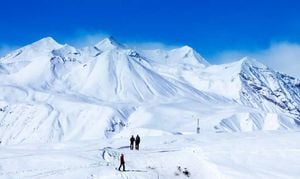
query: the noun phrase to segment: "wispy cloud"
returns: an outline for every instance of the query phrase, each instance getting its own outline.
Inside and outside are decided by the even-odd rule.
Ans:
[[[287,42],[280,42],[272,44],[269,48],[255,51],[239,50],[230,50],[224,51],[208,59],[210,62],[219,64],[226,63],[238,60],[245,56],[249,56],[254,58],[272,68],[275,70],[300,78],[300,44]],[[108,33],[102,32],[95,32],[79,31],[72,36],[74,37],[69,39],[65,39],[65,42],[76,47],[83,47],[96,44],[98,42],[107,37],[109,37]],[[170,45],[158,42],[124,42],[122,43],[132,48],[139,49],[163,49],[168,50],[177,48],[181,45]],[[0,44],[0,57],[5,55],[18,47],[12,46]]]
[[[255,55],[254,57],[262,60],[262,62],[275,69],[294,76],[300,78],[300,44],[291,43],[285,42],[282,43],[273,45],[267,50],[261,52]]]
[[[107,37],[111,36],[111,34],[106,32],[100,31],[93,32],[86,30],[79,30],[74,33],[74,35],[70,35],[70,38],[65,39],[64,42],[76,47],[79,48],[93,45],[97,43]],[[179,45],[167,44],[159,42],[152,42],[154,41],[146,42],[138,42],[131,40],[119,41],[119,39],[115,39],[115,40],[124,45],[134,49],[146,49],[150,50],[155,49],[163,49],[167,50],[172,49],[179,47]]]
[[[107,33],[99,31],[95,32],[90,32],[83,30],[79,30],[81,31],[77,31],[70,39],[66,39],[65,42],[69,44],[78,48],[80,48],[88,46],[94,45],[103,39],[110,36]]]
[[[1,45],[0,43],[0,57],[4,56],[10,52],[16,49],[18,48],[15,46],[11,46],[3,44]]]
[[[124,43],[128,46],[135,49],[151,50],[158,49],[168,50],[180,47],[176,45],[171,45],[158,42],[127,42],[129,43]]]
[[[269,48],[252,52],[248,51],[237,51],[233,50],[229,51],[225,51],[217,55],[210,60],[219,63],[224,63],[234,61],[240,59],[245,56],[249,56],[254,58],[272,68],[275,70],[300,78],[300,44],[287,42],[279,42],[281,43],[276,43],[272,44]]]

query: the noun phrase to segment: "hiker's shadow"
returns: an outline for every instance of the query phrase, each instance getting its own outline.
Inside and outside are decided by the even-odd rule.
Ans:
[[[126,170],[126,172],[148,172],[146,170],[142,170],[135,169],[131,170]]]
[[[118,149],[125,149],[131,147],[129,146],[124,146],[117,148]]]

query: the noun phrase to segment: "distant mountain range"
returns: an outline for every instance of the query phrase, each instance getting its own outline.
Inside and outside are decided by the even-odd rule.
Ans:
[[[123,45],[112,38],[107,38],[92,46],[79,49],[66,44],[62,45],[51,38],[47,37],[9,53],[0,59],[0,140],[5,144],[40,142],[50,142],[70,140],[86,140],[98,138],[109,138],[121,132],[138,132],[143,135],[166,135],[196,132],[197,118],[200,123],[201,132],[230,132],[264,130],[280,130],[297,128],[300,123],[300,80],[273,70],[253,59],[246,57],[234,63],[219,65],[211,65],[193,49],[187,46],[171,50],[135,50]]]

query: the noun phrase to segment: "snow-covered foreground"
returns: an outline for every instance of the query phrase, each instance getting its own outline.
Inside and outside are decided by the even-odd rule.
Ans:
[[[190,173],[190,178],[206,178],[210,179],[215,178],[241,178],[245,179],[250,178],[297,178],[300,174],[300,144],[298,140],[300,137],[300,131],[281,131],[261,132],[240,133],[205,133],[198,135],[173,135],[146,137],[142,136],[141,151],[130,151],[128,145],[128,137],[121,136],[105,141],[96,140],[81,142],[69,142],[49,144],[24,144],[5,146],[0,146],[0,178],[7,179],[32,178],[51,178],[55,179],[64,178],[80,179],[89,178],[151,178],[189,178],[178,171],[177,167],[187,168]],[[126,164],[126,172],[120,172],[115,169],[119,163],[118,158],[121,153],[124,153]]]

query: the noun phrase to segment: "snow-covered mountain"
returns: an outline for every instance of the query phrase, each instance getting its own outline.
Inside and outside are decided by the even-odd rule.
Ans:
[[[300,118],[300,81],[287,75],[279,73],[252,59],[246,58],[234,63],[219,65],[211,65],[203,57],[190,47],[186,46],[171,50],[135,50],[121,44],[112,38],[107,38],[92,46],[79,49],[66,44],[62,45],[48,37],[11,52],[0,59],[0,139],[4,144],[11,143],[46,142],[70,140],[80,140],[110,137],[114,135],[121,136],[134,131],[147,135],[174,134],[195,132],[198,117],[202,132],[244,131],[290,129],[298,126]]]

